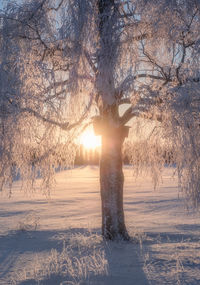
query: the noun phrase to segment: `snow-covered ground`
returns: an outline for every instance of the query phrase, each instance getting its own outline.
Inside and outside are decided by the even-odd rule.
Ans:
[[[154,191],[150,178],[146,176],[135,179],[130,168],[125,167],[125,184],[124,203],[126,222],[129,232],[133,238],[133,242],[109,242],[103,241],[100,234],[101,220],[98,167],[92,166],[87,166],[57,173],[57,184],[51,195],[51,199],[46,199],[42,194],[36,193],[29,196],[20,191],[19,182],[15,183],[11,199],[3,193],[0,199],[0,284],[6,285],[11,284],[31,284],[66,285],[73,284],[107,285],[186,284],[200,284],[200,223],[199,216],[185,210],[183,200],[179,199],[176,186],[177,180],[171,176],[173,169],[166,169],[163,176],[163,181],[158,190]]]

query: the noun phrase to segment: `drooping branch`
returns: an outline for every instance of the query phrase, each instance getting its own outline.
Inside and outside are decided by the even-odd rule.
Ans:
[[[38,112],[30,108],[26,107],[27,108],[21,108],[20,111],[22,113],[28,113],[43,121],[43,122],[51,124],[59,127],[64,130],[69,130],[69,126],[70,127],[68,122],[64,123],[57,122],[51,119],[45,117]]]
[[[92,105],[93,100],[93,96],[91,96],[90,99],[90,101],[88,105],[83,113],[79,119],[75,122],[70,124],[69,122],[64,122],[64,123],[56,121],[52,119],[46,118],[46,117],[42,115],[38,112],[28,107],[24,108],[22,108],[21,107],[20,112],[24,113],[23,112],[32,114],[32,115],[46,123],[48,123],[52,125],[54,125],[60,128],[65,131],[69,131],[74,128],[78,127],[87,117],[89,111]]]

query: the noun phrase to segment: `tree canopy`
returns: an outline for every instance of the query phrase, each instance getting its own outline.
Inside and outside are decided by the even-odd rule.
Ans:
[[[159,154],[154,146],[164,142],[170,152],[173,147],[174,160],[177,166],[181,188],[195,207],[200,201],[200,123],[199,119],[200,109],[200,2],[196,0],[146,0],[142,1],[132,0],[32,0],[19,4],[12,2],[1,12],[0,41],[1,48],[0,55],[0,158],[2,162],[0,168],[0,179],[2,187],[13,180],[13,172],[19,169],[24,181],[34,182],[39,170],[47,189],[51,183],[52,175],[58,165],[70,166],[73,162],[75,151],[74,138],[97,116],[104,120],[101,126],[109,125],[124,126],[133,118],[140,118],[138,124],[151,121],[162,131],[153,133],[147,142],[153,147],[146,147],[146,153],[151,153],[151,158]],[[118,113],[119,105],[128,104],[122,115]],[[151,167],[150,159],[147,164]],[[141,147],[142,154],[145,148]]]

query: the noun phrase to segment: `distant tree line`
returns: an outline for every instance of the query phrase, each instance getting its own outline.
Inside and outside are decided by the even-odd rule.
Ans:
[[[87,149],[82,145],[81,144],[79,148],[78,146],[78,150],[77,150],[75,159],[74,164],[77,165],[87,165],[85,164],[97,165],[99,164],[100,156],[100,150],[99,148],[91,149]]]
[[[124,145],[123,152],[123,164],[130,165],[128,164],[133,164],[137,156],[137,159],[141,160],[141,162],[146,163],[149,159],[150,152],[149,149],[150,145],[149,147],[145,142],[138,142],[132,143],[127,141]],[[91,149],[87,149],[82,145],[79,146],[77,150],[75,158],[74,165],[88,165],[86,164],[95,165],[99,165],[100,159],[100,148]],[[170,150],[166,148],[164,147],[166,146],[160,146],[159,148],[158,146],[156,151],[160,153],[160,157],[162,165],[166,164],[168,165],[170,164],[174,164],[176,159],[172,149]],[[146,152],[146,156],[145,154],[143,161],[140,156],[138,158],[139,153],[139,149],[142,144],[144,148],[144,152]],[[152,147],[151,145],[151,149],[155,149]]]

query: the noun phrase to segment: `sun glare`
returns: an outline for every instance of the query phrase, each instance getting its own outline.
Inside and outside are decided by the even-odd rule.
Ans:
[[[95,136],[94,131],[93,133],[93,129],[87,129],[80,137],[80,144],[81,144],[85,147],[83,148],[90,149],[94,149],[101,146],[101,137],[99,136]]]

